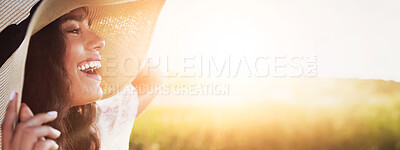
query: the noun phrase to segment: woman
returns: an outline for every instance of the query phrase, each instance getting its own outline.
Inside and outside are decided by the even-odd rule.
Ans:
[[[140,74],[128,79],[128,85],[123,85],[119,88],[124,90],[113,93],[101,86],[103,77],[108,77],[100,73],[101,61],[101,52],[105,50],[106,44],[105,40],[92,30],[91,23],[97,17],[90,17],[90,8],[83,6],[72,10],[43,27],[30,37],[26,60],[21,107],[19,113],[19,121],[13,130],[13,123],[17,120],[16,113],[19,94],[15,92],[11,94],[7,112],[2,127],[2,146],[3,150],[26,149],[62,149],[66,150],[79,149],[127,149],[131,127],[135,118],[149,103],[155,95],[137,95],[135,88],[130,82],[135,85],[150,84],[161,84],[163,79],[155,77],[143,81]],[[104,92],[114,96],[100,102],[95,102],[103,97]],[[44,1],[44,5],[49,7],[54,4]],[[105,22],[97,21],[98,28]],[[110,80],[117,77],[111,75]],[[122,4],[115,3],[118,7]],[[140,6],[139,3],[132,6]],[[153,75],[159,73],[153,71]]]

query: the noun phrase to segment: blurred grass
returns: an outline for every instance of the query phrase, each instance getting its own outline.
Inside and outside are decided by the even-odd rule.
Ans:
[[[298,79],[290,80],[286,79],[276,80],[251,80],[230,82],[230,95],[225,96],[177,95],[160,95],[156,100],[136,121],[130,143],[130,149],[145,150],[164,149],[168,150],[239,149],[303,150],[385,150],[400,149],[400,84],[392,81],[345,79]],[[193,82],[189,80],[175,83],[179,84]]]

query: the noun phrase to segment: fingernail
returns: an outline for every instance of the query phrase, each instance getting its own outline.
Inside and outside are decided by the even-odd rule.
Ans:
[[[14,90],[13,90],[10,95],[10,101],[14,100],[14,99],[16,96],[17,92]]]
[[[56,136],[60,136],[61,132],[57,130],[53,130],[56,132],[54,133],[58,135]]]
[[[51,116],[57,116],[57,112],[55,111],[50,111],[46,113],[49,114]]]

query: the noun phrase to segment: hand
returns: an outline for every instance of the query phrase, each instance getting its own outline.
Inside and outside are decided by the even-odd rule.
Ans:
[[[2,150],[57,150],[59,147],[54,140],[59,137],[61,133],[57,130],[49,126],[42,124],[54,121],[57,117],[57,112],[53,111],[46,113],[42,113],[34,115],[28,106],[24,103],[21,104],[20,113],[19,117],[20,121],[16,126],[15,130],[13,129],[13,125],[17,118],[16,116],[17,93],[13,92],[10,97],[10,101],[7,108],[6,115],[2,124]]]

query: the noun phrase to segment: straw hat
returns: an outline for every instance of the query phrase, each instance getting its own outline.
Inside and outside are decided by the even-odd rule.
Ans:
[[[24,77],[25,64],[30,37],[48,24],[65,14],[77,8],[87,6],[89,11],[89,17],[92,21],[91,30],[104,39],[106,43],[106,47],[100,51],[102,58],[102,67],[100,71],[102,76],[102,81],[101,85],[104,93],[103,99],[113,96],[121,90],[133,80],[138,72],[143,66],[144,59],[146,58],[152,34],[158,17],[165,0],[42,0],[36,11],[32,14],[22,42],[12,54],[2,65],[0,69],[0,121],[3,121],[5,110],[8,103],[10,93],[15,89],[18,93],[22,93]],[[9,16],[2,16],[0,26],[2,31],[9,23],[5,20],[11,20],[28,14],[27,12],[23,13],[19,13],[20,9],[9,9],[16,5],[21,5],[18,7],[26,7],[28,1],[12,1],[2,0],[0,13],[4,14],[10,11]],[[21,96],[19,96],[18,105],[21,101]],[[4,43],[0,43],[4,49]]]

